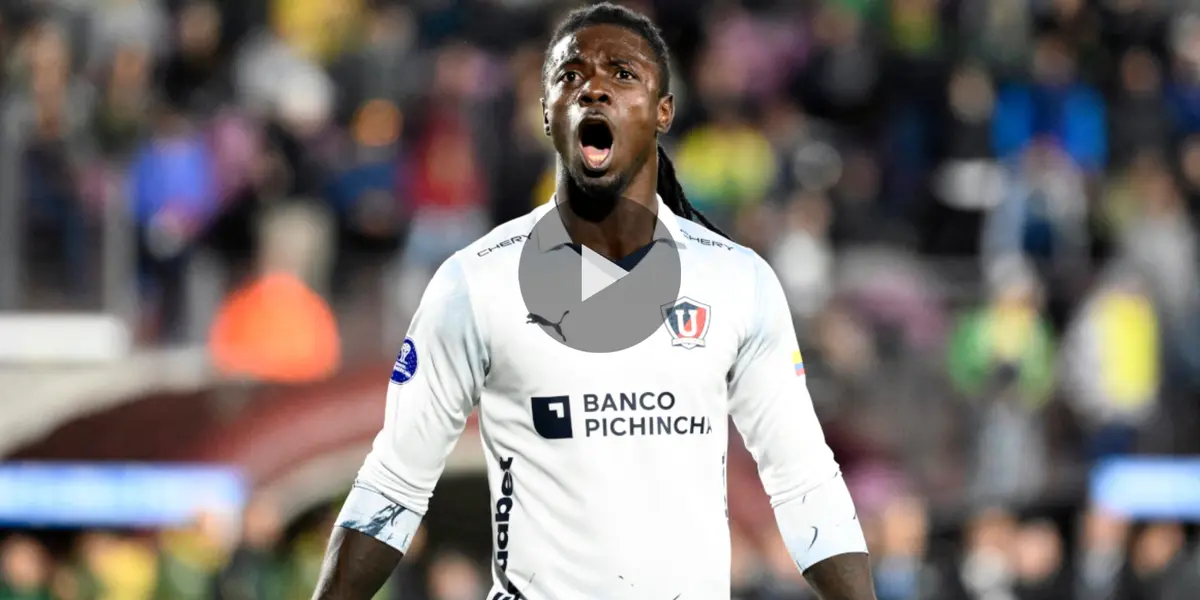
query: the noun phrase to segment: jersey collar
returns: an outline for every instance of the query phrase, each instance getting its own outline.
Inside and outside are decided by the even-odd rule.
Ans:
[[[548,219],[542,224],[542,217],[546,216],[557,204],[557,196],[552,196],[550,200],[541,206],[535,213],[535,221],[534,234],[540,251],[547,252],[571,243],[572,241],[561,219]],[[653,241],[669,241],[679,249],[685,248],[684,237],[678,221],[679,217],[667,206],[662,198],[656,194],[658,204],[657,213],[659,224],[655,229]]]

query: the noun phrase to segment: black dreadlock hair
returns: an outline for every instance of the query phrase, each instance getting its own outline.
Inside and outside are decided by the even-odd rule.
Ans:
[[[670,92],[670,53],[660,30],[649,18],[628,8],[608,2],[602,2],[571,11],[555,29],[548,45],[543,65],[542,79],[545,86],[549,75],[550,52],[556,43],[564,37],[590,27],[600,25],[615,25],[634,32],[646,40],[654,53],[660,77],[660,94],[665,95]],[[677,178],[674,167],[660,143],[657,148],[658,166],[656,191],[670,209],[679,216],[697,223],[720,235],[726,235],[691,204]]]

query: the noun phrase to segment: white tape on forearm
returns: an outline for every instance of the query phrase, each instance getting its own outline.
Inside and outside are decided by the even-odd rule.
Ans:
[[[421,522],[422,516],[392,501],[378,492],[356,484],[352,489],[337,519],[337,525],[360,532],[375,538],[402,552],[407,552]]]
[[[802,572],[822,560],[841,554],[867,552],[866,542],[853,501],[842,477],[838,475],[802,496],[775,507],[776,518],[781,534],[791,556]]]

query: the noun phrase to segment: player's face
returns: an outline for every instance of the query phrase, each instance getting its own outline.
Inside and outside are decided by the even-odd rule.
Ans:
[[[654,52],[647,41],[635,32],[615,25],[600,25],[583,29],[562,39],[552,48],[549,56],[546,96],[543,100],[544,120],[567,173],[582,190],[591,195],[611,197],[620,194],[648,164],[656,150],[657,134],[667,132],[673,118],[673,99],[660,93],[660,79]]]

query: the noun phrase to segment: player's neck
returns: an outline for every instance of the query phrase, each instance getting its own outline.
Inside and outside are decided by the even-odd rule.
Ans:
[[[652,179],[649,187],[638,181],[642,177],[637,177],[616,198],[597,198],[590,196],[571,181],[569,177],[560,177],[556,187],[556,196],[559,206],[559,212],[572,241],[581,244],[611,260],[621,259],[644,247],[652,241],[657,223],[655,218],[658,208],[658,202]]]

